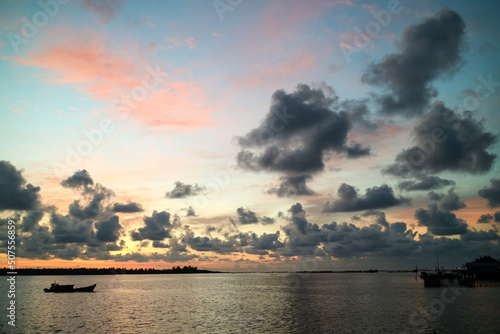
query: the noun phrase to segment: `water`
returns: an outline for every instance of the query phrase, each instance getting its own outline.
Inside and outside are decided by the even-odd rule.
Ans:
[[[421,280],[416,281],[413,273],[350,273],[346,274],[216,274],[69,276],[49,276],[17,277],[16,296],[16,331],[7,325],[5,310],[0,327],[0,332],[37,333],[325,333],[477,333],[500,333],[500,288],[473,288],[457,290],[438,288],[424,288]],[[42,291],[55,280],[63,284],[73,284],[77,287],[98,283],[94,293],[53,294]],[[6,296],[6,280],[1,280],[1,293]],[[4,311],[8,299],[2,297],[0,302]]]

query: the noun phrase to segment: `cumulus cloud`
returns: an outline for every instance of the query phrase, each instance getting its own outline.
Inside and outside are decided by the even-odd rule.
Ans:
[[[496,136],[484,130],[483,123],[473,118],[471,114],[466,112],[460,115],[446,107],[443,102],[437,101],[432,106],[431,110],[421,118],[413,129],[414,141],[416,145],[404,150],[396,156],[395,162],[384,169],[382,173],[403,177],[409,177],[429,173],[437,173],[445,171],[458,172],[464,172],[474,174],[484,173],[490,170],[497,155],[487,152],[497,140]]]
[[[365,216],[374,216],[378,222],[361,228],[353,224],[332,222],[321,226],[308,222],[306,215],[301,204],[297,203],[289,209],[291,216],[288,224],[282,227],[286,235],[284,247],[277,252],[283,256],[333,256],[337,258],[347,258],[368,256],[376,254],[380,256],[408,256],[418,251],[418,241],[414,239],[416,232],[407,229],[406,224],[401,222],[392,224],[387,222],[385,218],[385,213],[378,211],[367,212]],[[382,226],[386,227],[383,231]]]
[[[175,199],[198,195],[199,194],[206,190],[206,188],[204,187],[198,186],[198,184],[191,185],[189,184],[185,184],[179,181],[177,181],[176,180],[174,189],[171,191],[166,193],[166,197],[169,198]]]
[[[196,217],[197,215],[195,210],[190,206],[184,210],[186,210],[186,217]]]
[[[451,188],[448,192],[448,194],[441,198],[440,202],[439,203],[439,207],[441,210],[450,211],[458,210],[466,207],[466,206],[465,202],[461,201],[460,202],[459,196],[455,193],[453,188]]]
[[[429,199],[433,201],[438,201],[442,199],[446,195],[439,193],[437,193],[433,191],[432,191],[427,194]]]
[[[40,194],[39,196],[40,187],[36,187],[26,181],[26,179],[21,175],[22,171],[17,170],[14,165],[7,161],[0,161],[0,183],[1,187],[0,196],[0,210],[30,210],[38,208],[40,205]]]
[[[145,211],[140,203],[133,202],[129,202],[124,204],[120,203],[114,203],[112,210],[113,212],[128,213],[143,212],[141,211]]]
[[[71,176],[61,182],[61,185],[66,188],[79,189],[81,188],[86,189],[94,185],[94,182],[90,175],[88,171],[84,170],[80,170],[76,172]]]
[[[280,178],[280,184],[267,190],[267,193],[271,194],[275,194],[279,197],[304,196],[308,196],[313,195],[316,193],[306,185],[307,181],[312,179],[312,176],[308,175],[302,175],[298,176],[284,176]]]
[[[478,195],[483,198],[485,198],[488,202],[488,206],[493,208],[496,207],[500,206],[500,179],[490,179],[491,187],[479,190]]]
[[[274,224],[276,220],[273,218],[266,216],[265,216],[260,219],[262,220],[260,220],[263,225],[269,225]]]
[[[246,253],[252,254],[263,255],[268,255],[270,251],[274,251],[280,249],[284,247],[284,243],[279,240],[280,232],[276,231],[275,233],[264,233],[260,236],[254,233],[250,234],[248,238],[248,245],[245,249]]]
[[[409,191],[423,191],[427,190],[440,189],[447,186],[456,184],[453,180],[443,179],[439,177],[435,176],[423,175],[419,175],[416,180],[409,180],[398,183],[398,188],[402,190]]]
[[[456,217],[457,216],[449,211],[440,210],[436,204],[428,204],[427,209],[420,208],[416,210],[414,216],[420,226],[426,226],[428,231],[434,235],[439,236],[445,236],[463,234],[468,232],[468,226],[464,220]]]
[[[50,221],[52,228],[52,234],[54,238],[54,243],[91,243],[94,239],[93,221],[90,219],[84,220],[76,219],[70,215],[63,215],[52,212]]]
[[[119,222],[119,217],[115,215],[110,219],[106,221],[96,222],[95,227],[97,231],[96,236],[97,240],[105,242],[116,242],[120,236],[120,231],[124,229]]]
[[[386,218],[385,212],[384,212],[377,210],[370,210],[363,213],[362,216],[371,216],[375,218],[376,223],[384,227],[389,228],[389,224]]]
[[[437,92],[431,85],[432,81],[439,77],[450,74],[457,70],[462,64],[461,52],[464,46],[465,30],[465,24],[461,16],[449,8],[444,8],[431,17],[418,24],[412,25],[406,28],[398,45],[401,52],[387,55],[380,63],[372,63],[362,77],[362,81],[369,84],[385,86],[390,92],[377,97],[377,101],[380,105],[380,111],[387,115],[401,114],[409,117],[421,115],[431,99],[437,96]]]
[[[171,220],[171,214],[165,211],[158,212],[153,210],[153,213],[150,217],[146,216],[143,218],[144,226],[135,230],[130,233],[133,241],[153,240],[161,241],[166,238],[170,238],[172,237],[171,233],[172,229],[179,227],[180,223],[177,217],[173,217]]]
[[[349,142],[348,136],[352,126],[352,121],[348,113],[344,110],[340,110],[337,97],[332,89],[323,87],[312,88],[305,84],[299,84],[294,92],[288,93],[283,90],[278,90],[273,93],[271,107],[259,126],[253,129],[243,136],[237,139],[242,149],[237,156],[238,165],[246,170],[276,172],[284,174],[280,186],[271,189],[269,193],[274,193],[280,196],[297,195],[309,195],[313,193],[305,184],[313,174],[324,170],[325,162],[333,155],[349,158],[357,158],[369,155],[370,149],[354,142]]]
[[[87,197],[87,205],[82,205],[80,200],[75,200],[69,207],[69,212],[72,216],[83,220],[98,217],[101,213],[105,211],[103,202],[108,199],[115,194],[110,190],[99,184],[97,184],[92,188],[87,188],[83,194]]]
[[[241,207],[236,210],[237,213],[237,217],[236,221],[232,220],[234,225],[236,222],[243,225],[260,223],[264,225],[269,225],[274,223],[275,219],[266,216],[262,217],[261,217],[254,212],[249,209],[246,209],[242,207]]]
[[[477,221],[479,223],[489,223],[493,221],[494,217],[490,214],[484,214],[480,216]]]
[[[30,232],[34,230],[38,225],[44,215],[44,211],[42,210],[33,210],[35,211],[31,211],[25,216],[24,216],[21,222],[21,227],[24,232]]]
[[[409,199],[402,197],[395,197],[393,189],[389,186],[384,184],[378,187],[376,186],[372,188],[367,188],[364,196],[359,196],[357,189],[350,185],[343,183],[338,189],[338,195],[339,199],[331,202],[327,202],[324,207],[323,212],[348,212],[366,210],[372,210],[390,207],[409,203]]]
[[[167,244],[163,242],[156,240],[154,242],[153,240],[152,246],[155,248],[168,248],[171,247]]]
[[[243,209],[245,208],[241,207],[237,209],[237,214],[238,216],[237,221],[241,224],[249,224],[258,223],[259,219],[258,221],[257,215],[256,213],[248,209]]]
[[[303,206],[299,203],[295,203],[297,204],[292,205],[290,209],[288,210],[292,215],[290,219],[291,224],[301,233],[303,234],[307,234],[307,228],[309,224],[306,218],[306,214],[302,207]],[[289,228],[287,231],[285,228],[285,232],[289,235]]]
[[[114,196],[114,192],[110,190],[98,183],[95,184],[87,170],[80,170],[61,182],[63,187],[81,191],[82,199],[74,200],[72,204],[69,205],[69,214],[72,216],[81,220],[92,219],[97,218],[109,210],[103,204],[113,196]]]
[[[492,241],[496,242],[496,241],[500,240],[500,235],[498,235],[497,231],[493,230],[489,230],[487,231],[469,231],[469,232],[462,235],[461,234],[461,239],[462,241],[471,242],[469,241],[476,242],[478,241],[483,242],[488,242]],[[488,247],[490,243],[485,243],[485,246]]]
[[[188,230],[184,237],[180,240],[194,250],[202,252],[213,252],[221,254],[228,254],[237,252],[241,251],[242,244],[241,239],[242,234],[232,235],[230,236],[228,235],[223,239],[216,237],[207,237],[195,236],[194,231]]]

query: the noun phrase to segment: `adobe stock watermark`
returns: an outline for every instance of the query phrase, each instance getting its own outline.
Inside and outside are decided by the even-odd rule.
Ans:
[[[414,172],[416,168],[422,166],[426,161],[435,151],[437,145],[445,142],[448,138],[443,129],[437,126],[423,143],[421,143],[422,147],[416,147],[409,153],[403,164],[406,169],[407,173]],[[473,96],[467,95],[458,108],[464,111],[471,110],[477,110],[480,106],[481,102],[489,99],[496,90],[496,87],[500,87],[500,82],[493,81],[492,74],[489,74],[487,79],[481,75],[477,76],[476,79],[479,83],[473,90],[475,94]],[[447,123],[453,123],[452,126],[454,130],[458,130],[461,125],[461,120],[453,114],[449,113],[443,115],[443,120]]]
[[[449,280],[446,279],[442,281],[446,287],[441,289],[440,298],[436,298],[431,301],[427,307],[421,307],[411,314],[408,321],[410,326],[414,328],[414,333],[428,333],[428,325],[430,321],[433,321],[443,314],[447,304],[453,303],[462,292],[467,288],[454,287]],[[398,334],[411,334],[407,331],[403,331]]]
[[[354,27],[355,36],[354,34],[352,44],[342,42],[338,44],[348,64],[351,62],[351,56],[355,53],[365,50],[371,43],[373,38],[381,33],[382,29],[388,26],[394,16],[399,14],[404,10],[400,0],[389,0],[385,9],[377,11],[370,9],[370,13],[374,19],[365,23],[362,30],[359,26]]]
[[[81,140],[74,146],[67,145],[66,148],[67,153],[64,162],[55,161],[51,164],[57,177],[64,177],[65,174],[71,173],[81,164],[84,158],[88,156],[93,152],[94,148],[99,146],[103,143],[105,135],[112,133],[116,128],[113,122],[110,118],[102,118],[97,127],[90,130],[83,130],[82,133],[85,138]],[[159,87],[164,82],[162,78],[168,76],[168,72],[163,72],[161,68],[157,65],[155,70],[149,66],[146,67],[147,74],[143,77],[142,84],[133,88],[130,93],[121,95],[120,99],[114,100],[111,106],[111,112],[120,114],[120,119],[124,119],[129,116],[131,110],[137,107],[140,103],[146,99],[150,92]]]
[[[231,12],[244,1],[242,0],[214,0],[212,4],[221,22],[224,21],[224,14],[227,12]]]
[[[23,25],[20,31],[22,35],[12,32],[7,33],[7,37],[12,48],[16,54],[19,54],[21,45],[26,45],[31,40],[35,38],[38,34],[40,29],[44,28],[49,22],[52,19],[60,12],[60,5],[67,5],[72,0],[39,0],[37,3],[41,9],[32,15],[31,20],[26,17],[21,18]]]
[[[15,327],[16,315],[16,274],[17,276],[16,267],[16,223],[12,220],[8,220],[8,232],[7,251],[8,269],[7,273],[8,277],[7,280],[9,288],[8,287],[7,297],[9,301],[8,305],[7,310],[8,325]]]

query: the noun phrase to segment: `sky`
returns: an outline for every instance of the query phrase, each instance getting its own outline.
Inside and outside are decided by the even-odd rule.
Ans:
[[[437,252],[440,264],[453,268],[482,255],[500,256],[499,106],[500,102],[500,25],[497,20],[500,4],[496,1],[458,1],[254,0],[160,1],[45,0],[0,2],[0,123],[0,244],[6,250],[8,220],[16,222],[16,267],[90,267],[167,268],[183,264],[205,269],[236,271],[386,269],[434,268]]]

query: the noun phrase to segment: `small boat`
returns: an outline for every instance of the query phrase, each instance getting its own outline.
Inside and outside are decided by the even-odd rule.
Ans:
[[[44,288],[44,292],[64,293],[69,292],[93,292],[94,288],[95,288],[96,284],[90,286],[78,288],[74,288],[74,285],[61,285],[55,282],[53,283],[52,283],[50,288]]]

